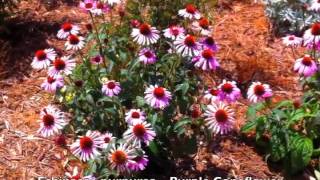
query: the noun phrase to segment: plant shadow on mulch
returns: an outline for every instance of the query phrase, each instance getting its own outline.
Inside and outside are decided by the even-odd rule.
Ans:
[[[59,23],[50,23],[34,21],[28,21],[23,18],[18,18],[7,21],[4,28],[2,32],[0,30],[0,43],[2,44],[0,47],[0,79],[4,79],[12,77],[21,78],[28,75],[31,69],[30,62],[31,64],[32,59],[31,57],[36,50],[43,48],[48,48],[49,46],[46,40],[48,36],[56,33],[56,31],[59,27]]]

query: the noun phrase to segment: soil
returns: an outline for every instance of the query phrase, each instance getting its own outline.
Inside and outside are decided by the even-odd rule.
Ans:
[[[9,31],[5,32],[0,27],[0,88],[0,179],[29,179],[40,176],[62,176],[69,167],[65,157],[68,153],[65,149],[55,146],[52,140],[44,139],[35,136],[39,124],[37,120],[40,107],[46,106],[53,99],[52,95],[40,90],[40,85],[46,76],[45,72],[32,70],[30,64],[34,53],[38,48],[53,47],[59,52],[63,52],[63,42],[57,40],[55,35],[61,23],[67,21],[85,25],[88,18],[86,14],[80,13],[75,3],[71,2],[59,2],[50,6],[45,6],[34,0],[22,1],[16,13],[9,21],[7,26]],[[295,58],[292,54],[290,49],[286,49],[281,43],[281,39],[273,37],[270,33],[269,23],[264,14],[264,5],[243,1],[221,2],[215,13],[215,28],[214,36],[220,47],[219,58],[224,71],[212,74],[204,74],[204,82],[215,86],[217,77],[236,80],[244,90],[252,80],[268,83],[272,86],[275,96],[275,101],[299,98],[301,94],[298,84],[298,78],[293,72],[291,68]],[[239,178],[249,176],[259,178],[279,178],[284,175],[275,168],[270,168],[261,153],[257,152],[255,147],[245,141],[238,131],[245,122],[245,112],[248,104],[247,100],[242,100],[234,106],[237,111],[237,118],[236,131],[228,136],[216,137],[208,147],[201,146],[195,156],[190,160],[184,159],[176,163],[182,168],[178,172],[182,177],[217,176]]]

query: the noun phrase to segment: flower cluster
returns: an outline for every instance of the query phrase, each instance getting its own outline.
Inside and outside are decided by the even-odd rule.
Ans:
[[[312,24],[310,28],[306,30],[303,36],[304,37],[297,37],[293,35],[288,35],[285,37],[283,37],[283,43],[287,46],[292,48],[294,53],[294,48],[298,47],[299,46],[303,46],[310,50],[310,52],[308,52],[300,58],[297,59],[294,65],[294,71],[298,73],[301,76],[306,77],[310,77],[314,75],[318,72],[318,62],[315,56],[316,56],[316,52],[320,51],[320,22],[315,22],[317,23]]]
[[[50,105],[42,109],[40,116],[40,127],[38,133],[44,137],[61,136],[70,133],[74,140],[70,145],[65,142],[65,147],[70,148],[70,152],[82,161],[88,163],[99,163],[95,160],[105,159],[102,167],[125,174],[138,172],[144,170],[148,164],[150,155],[149,149],[154,148],[161,138],[169,139],[168,134],[173,134],[180,128],[174,120],[182,116],[186,119],[190,117],[185,106],[192,107],[191,118],[204,117],[203,126],[207,127],[211,133],[224,135],[232,130],[236,121],[235,114],[230,106],[241,98],[241,92],[235,81],[224,80],[216,87],[206,90],[204,98],[207,102],[206,109],[202,116],[201,108],[194,105],[193,98],[200,80],[190,71],[204,71],[209,72],[217,70],[220,66],[217,55],[219,49],[212,35],[213,26],[211,21],[200,12],[194,4],[188,4],[176,13],[182,22],[163,27],[154,26],[149,23],[130,18],[126,21],[114,22],[113,27],[104,22],[108,19],[113,20],[112,12],[117,5],[123,6],[125,2],[118,0],[85,0],[80,2],[80,9],[89,14],[91,19],[90,27],[86,33],[77,25],[67,22],[63,24],[57,34],[57,38],[65,41],[65,51],[56,53],[52,48],[37,51],[31,65],[35,69],[48,69],[48,75],[41,87],[45,90],[56,94],[57,98],[71,115],[63,112],[55,106]],[[255,103],[269,99],[272,95],[272,91],[269,85],[254,81],[248,90],[247,95],[249,101]],[[76,172],[68,173],[68,177],[80,175]]]

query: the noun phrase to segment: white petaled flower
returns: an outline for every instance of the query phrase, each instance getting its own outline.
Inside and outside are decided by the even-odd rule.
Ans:
[[[174,25],[172,26],[171,26],[168,28],[164,30],[163,29],[164,35],[165,37],[170,39],[174,40],[178,37],[182,35],[184,35],[185,31],[185,29],[184,28],[179,26]]]
[[[35,55],[31,64],[31,66],[35,69],[44,69],[50,66],[52,60],[53,61],[56,57],[57,55],[54,49],[50,48],[50,49],[39,50],[35,52]]]
[[[319,13],[320,9],[320,1],[318,0],[312,0],[311,4],[308,9],[311,11],[318,11]]]
[[[199,18],[201,19],[192,23],[193,29],[200,32],[201,34],[202,35],[207,36],[211,34],[212,30],[212,26],[210,24],[209,20],[207,18],[203,17],[201,18]]]
[[[145,112],[139,109],[132,109],[126,113],[126,115],[125,119],[128,124],[131,125],[138,123],[140,123],[144,122],[146,118],[145,113]]]
[[[147,23],[143,23],[137,28],[133,28],[131,35],[132,36],[134,41],[141,45],[148,45],[156,43],[160,37],[159,35],[159,31],[154,27],[152,27],[148,24]]]
[[[146,144],[148,146],[151,141],[153,140],[156,135],[155,131],[152,129],[151,124],[148,123],[144,121],[145,122],[139,123],[137,123],[129,126],[128,130],[123,134],[124,139],[128,141],[129,142],[133,142],[133,144],[136,144],[140,146],[142,142]]]
[[[168,106],[169,106],[172,96],[170,92],[165,88],[161,87],[157,85],[153,86],[154,85],[150,85],[146,90],[145,93],[144,91],[145,96],[144,98],[147,103],[148,104],[152,107],[156,109],[162,109]]]
[[[241,97],[241,92],[239,88],[237,87],[236,82],[232,81],[228,81],[224,80],[223,81],[218,87],[219,91],[219,100],[221,101],[225,101],[229,103],[235,102],[237,100]]]
[[[134,149],[126,144],[120,144],[117,146],[114,144],[110,151],[108,155],[108,159],[110,163],[110,167],[113,169],[118,171],[119,172],[128,172],[131,170],[128,168],[128,164],[133,162],[133,158],[135,158],[135,153]]]
[[[58,31],[57,36],[58,38],[62,39],[66,39],[70,34],[74,34],[75,35],[79,34],[80,28],[77,26],[67,22],[61,25],[61,29]]]
[[[206,125],[211,132],[215,134],[219,134],[223,135],[226,134],[231,131],[234,127],[234,123],[235,121],[234,116],[234,112],[226,105],[222,103],[218,103],[220,104],[214,104],[208,105],[204,115],[206,116],[205,121]]]
[[[301,45],[302,45],[302,40],[303,42],[302,38],[297,37],[294,35],[287,35],[287,36],[282,38],[283,44],[287,46],[290,46],[295,47]]]
[[[113,137],[112,133],[106,132],[103,134],[102,133],[102,138],[104,141],[103,145],[101,146],[105,149],[108,148],[111,144],[111,143],[117,138]]]
[[[72,153],[76,156],[82,161],[86,162],[87,161],[95,158],[95,157],[100,155],[100,153],[98,150],[99,147],[101,149],[104,143],[104,140],[101,135],[98,131],[90,131],[90,130],[84,135],[86,136],[82,136],[73,143],[70,148]]]
[[[320,22],[317,22],[313,24],[310,29],[306,30],[303,37],[304,43],[304,45],[312,47],[320,41]]]
[[[73,69],[75,68],[76,64],[75,60],[69,56],[64,56],[60,58],[57,58],[53,61],[52,66],[49,67],[48,75],[54,77],[55,77],[60,74],[63,73],[66,75],[67,75],[71,74]]]
[[[96,6],[95,4],[94,10],[93,8],[91,11],[93,15],[100,16],[104,14],[105,13],[109,12],[110,8],[108,5],[102,2],[96,2]]]
[[[192,56],[197,54],[199,49],[199,44],[196,40],[195,36],[189,35],[185,35],[187,36],[179,36],[174,42],[175,47],[176,51],[184,56]]]
[[[253,82],[249,88],[247,94],[249,101],[254,102],[252,103],[257,103],[257,102],[265,100],[266,98],[270,98],[273,94],[271,89],[269,85],[267,84],[263,84],[260,82]]]
[[[85,44],[84,39],[83,37],[71,34],[68,37],[68,39],[66,43],[65,44],[66,50],[79,50],[83,48]]]
[[[87,12],[91,12],[96,6],[96,1],[94,0],[84,0],[80,2],[79,6],[83,11]]]
[[[62,88],[64,85],[64,78],[60,75],[58,75],[55,77],[48,76],[46,80],[41,84],[41,88],[45,90],[46,91],[53,93],[55,93],[57,90],[58,89]]]
[[[101,55],[97,55],[92,57],[91,56],[90,61],[91,63],[97,65],[102,64],[104,61],[103,57]]]
[[[193,4],[187,4],[185,8],[186,9],[183,9],[179,10],[178,14],[180,15],[178,16],[181,16],[185,18],[192,19],[190,20],[195,19],[200,19],[201,15],[197,9]]]
[[[192,62],[195,63],[195,67],[199,68],[205,71],[210,70],[215,70],[220,66],[215,56],[215,52],[211,49],[205,49],[200,52],[199,52],[197,56],[195,56],[192,58]]]
[[[204,98],[210,103],[214,103],[219,101],[219,96],[218,98],[219,90],[215,89],[216,88],[212,88],[210,89],[209,89],[206,91],[205,92]]]
[[[144,63],[145,65],[150,64],[154,64],[157,60],[157,59],[156,55],[154,51],[148,48],[144,48],[140,50],[139,53],[139,61]]]
[[[102,89],[103,94],[105,94],[105,95],[110,97],[117,96],[120,92],[121,90],[120,83],[113,80],[111,80],[107,81],[107,82],[103,84]]]
[[[110,5],[112,6],[115,5],[119,4],[123,1],[119,0],[103,0],[106,2]]]
[[[315,74],[318,70],[317,64],[316,63],[310,55],[304,55],[304,57],[297,59],[294,65],[294,71],[298,72],[301,75],[306,76],[304,77],[309,77]]]
[[[146,167],[148,165],[149,159],[148,161],[148,157],[143,151],[143,155],[140,155],[134,158],[132,162],[128,164],[128,168],[132,171],[138,172],[139,171],[143,171]]]
[[[48,106],[42,109],[40,113],[40,127],[37,132],[43,136],[43,137],[47,137],[60,133],[60,132],[64,127],[67,124],[66,119],[64,113],[57,108],[51,105],[48,105]]]

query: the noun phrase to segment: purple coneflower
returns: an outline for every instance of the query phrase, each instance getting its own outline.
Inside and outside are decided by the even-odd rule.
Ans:
[[[68,37],[68,39],[66,43],[65,44],[66,50],[75,50],[75,51],[79,50],[83,48],[85,44],[84,39],[83,37],[71,34]]]
[[[143,113],[145,112],[139,109],[132,109],[126,113],[126,115],[125,119],[128,124],[131,125],[138,123],[141,123],[145,121],[146,117],[145,113]]]
[[[213,50],[215,53],[218,49],[218,48],[213,37],[211,36],[207,36],[209,37],[202,38],[200,42],[204,49],[207,48]]]
[[[208,19],[204,17],[200,18],[199,20],[192,23],[193,29],[200,32],[201,35],[207,36],[211,34],[212,28]]]
[[[98,131],[86,131],[88,132],[84,135],[86,136],[82,136],[73,143],[70,148],[73,154],[79,158],[81,160],[85,162],[89,160],[94,159],[95,157],[100,155],[100,153],[98,150],[98,148],[102,148],[104,141],[104,140]]]
[[[52,66],[49,67],[48,75],[52,77],[55,77],[60,74],[63,73],[66,75],[67,75],[71,74],[73,69],[75,68],[76,64],[75,60],[70,58],[70,56],[64,56],[60,58],[58,57],[53,61]]]
[[[310,55],[304,55],[304,57],[297,59],[294,65],[294,71],[298,72],[301,76],[302,75],[306,77],[309,77],[313,75],[317,72],[318,68],[316,63],[312,58]]]
[[[201,15],[197,9],[193,4],[188,4],[184,7],[186,8],[184,9],[179,10],[178,15],[179,13],[179,16],[190,19],[190,20],[195,19],[200,19]]]
[[[226,105],[222,103],[217,104],[212,104],[207,106],[207,110],[205,112],[206,120],[205,118],[206,125],[209,129],[209,130],[215,134],[222,134],[220,135],[226,134],[233,129],[235,119],[234,118],[234,112]]]
[[[144,63],[145,65],[149,64],[153,64],[155,63],[157,59],[156,55],[154,51],[148,48],[142,48],[144,49],[140,50],[139,55],[139,61]]]
[[[219,92],[220,91],[214,88],[211,88],[207,90],[206,89],[204,97],[205,99],[206,100],[210,103],[214,103],[219,101],[219,97],[218,96]]]
[[[131,161],[133,162],[128,163],[128,168],[132,171],[138,172],[139,171],[143,171],[146,167],[148,165],[149,159],[148,161],[148,156],[143,153],[143,155],[140,155],[136,157]]]
[[[120,92],[121,90],[120,83],[113,80],[111,80],[107,81],[107,82],[103,84],[102,89],[103,94],[105,94],[105,95],[110,97],[117,96]]]
[[[131,35],[132,36],[134,41],[141,45],[148,45],[156,43],[160,37],[159,35],[159,31],[154,27],[152,27],[148,24],[146,23],[142,23],[144,24],[140,24],[139,28],[133,28]]]
[[[58,38],[62,39],[66,39],[70,34],[77,35],[79,33],[80,29],[79,27],[70,23],[67,22],[61,25],[61,29],[58,31],[57,36]]]
[[[47,137],[60,133],[60,132],[64,127],[67,124],[64,113],[57,108],[51,105],[48,105],[48,106],[42,109],[40,113],[40,127],[37,132],[43,136],[43,137]]]
[[[297,37],[293,35],[288,35],[282,38],[282,40],[284,45],[294,47],[298,46],[302,44],[302,38]]]
[[[114,144],[109,153],[108,158],[110,165],[111,168],[116,170],[119,172],[127,172],[131,170],[128,168],[128,164],[132,162],[135,157],[134,149],[126,144],[119,144],[119,146],[117,146]]]
[[[177,52],[183,55],[184,56],[192,56],[198,54],[199,44],[196,40],[195,36],[189,35],[185,35],[187,36],[179,36],[174,42],[175,47]]]
[[[106,149],[107,148],[110,146],[113,141],[114,140],[117,138],[113,137],[112,133],[106,132],[103,134],[102,133],[102,138],[104,141],[103,146],[102,144],[102,148]]]
[[[46,91],[53,93],[55,93],[57,90],[58,89],[62,88],[64,85],[64,78],[60,75],[58,75],[55,77],[48,76],[46,80],[41,84],[41,88],[45,90]]]
[[[54,49],[50,48],[50,49],[39,50],[35,52],[35,57],[34,57],[32,62],[31,65],[34,69],[44,69],[50,66],[52,60],[53,61],[56,57],[57,55]]]
[[[269,85],[267,84],[263,84],[260,82],[253,82],[249,88],[247,94],[249,101],[254,102],[252,103],[257,103],[257,102],[265,100],[266,98],[270,98],[273,94],[271,89]]]
[[[205,49],[198,53],[200,54],[192,58],[192,62],[195,63],[194,66],[199,68],[205,71],[210,70],[216,70],[219,65],[219,64],[215,56],[215,52],[213,50],[209,49]]]
[[[163,29],[164,35],[165,37],[173,40],[178,39],[176,38],[182,35],[184,35],[185,30],[184,28],[179,26],[174,25],[172,26],[171,26],[168,28],[164,30]]]
[[[84,0],[80,2],[79,7],[85,12],[91,12],[96,6],[96,1],[92,0]]]
[[[232,81],[228,81],[224,80],[223,81],[218,87],[219,91],[219,100],[221,101],[225,101],[229,103],[234,102],[241,97],[241,92],[239,88],[237,87],[236,82]]]
[[[161,87],[157,85],[153,86],[154,85],[150,85],[146,90],[144,93],[145,95],[145,101],[152,107],[158,109],[162,109],[168,106],[170,101],[172,97],[171,93],[165,88]]]
[[[146,144],[147,146],[153,140],[156,135],[155,131],[152,129],[151,124],[150,124],[146,122],[141,122],[143,123],[137,123],[129,126],[128,130],[123,134],[124,140],[125,138],[128,142],[132,142],[135,144],[140,145],[141,143],[142,142]]]
[[[101,55],[97,55],[92,57],[91,56],[90,61],[91,63],[97,65],[102,64],[104,60],[102,56]]]

